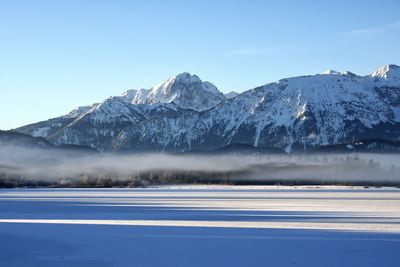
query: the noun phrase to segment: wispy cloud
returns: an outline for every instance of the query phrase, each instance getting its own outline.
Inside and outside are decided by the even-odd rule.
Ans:
[[[398,22],[392,23],[378,26],[374,27],[359,29],[343,32],[342,31],[341,35],[354,36],[359,36],[376,34],[382,32],[389,30],[400,30],[400,21]]]

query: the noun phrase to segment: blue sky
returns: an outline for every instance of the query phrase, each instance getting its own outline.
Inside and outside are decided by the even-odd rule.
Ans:
[[[303,1],[299,0],[263,1],[250,0],[244,1],[196,1],[190,0],[150,1],[93,1],[87,0],[73,1],[37,1],[0,0],[0,129],[7,129],[65,114],[75,107],[100,101],[112,95],[118,95],[128,88],[148,88],[175,74],[187,71],[212,82],[223,92],[234,90],[240,92],[281,78],[299,75],[320,73],[327,69],[348,70],[364,75],[387,63],[400,64],[400,0],[362,1]]]

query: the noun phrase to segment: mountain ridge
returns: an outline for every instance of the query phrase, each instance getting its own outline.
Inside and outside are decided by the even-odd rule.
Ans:
[[[320,146],[332,145],[370,138],[386,139],[390,141],[398,141],[400,134],[400,68],[393,64],[383,66],[369,75],[359,76],[348,71],[342,72],[331,71],[321,74],[287,78],[260,86],[230,97],[225,96],[211,83],[202,81],[198,76],[184,73],[171,77],[165,81],[149,89],[129,90],[119,96],[109,98],[100,103],[76,109],[66,115],[15,129],[20,132],[45,137],[52,143],[86,145],[102,150],[133,151],[172,151],[211,150],[231,144],[239,143],[259,147],[270,147],[283,149],[287,152],[311,149]]]

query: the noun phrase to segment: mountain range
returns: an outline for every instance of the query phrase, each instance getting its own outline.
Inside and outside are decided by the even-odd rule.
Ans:
[[[54,145],[77,145],[88,146],[101,151],[121,151],[125,152],[152,151],[182,152],[193,151],[211,151],[234,145],[276,149],[288,152],[319,150],[318,148],[341,144],[348,144],[371,139],[393,142],[400,141],[400,67],[395,65],[385,65],[367,76],[360,76],[348,71],[344,72],[330,71],[320,74],[283,79],[251,89],[239,94],[232,92],[224,95],[212,84],[186,72],[172,77],[161,83],[148,89],[129,90],[118,96],[111,97],[101,102],[78,108],[63,116],[23,126],[13,130],[20,133],[44,138]]]

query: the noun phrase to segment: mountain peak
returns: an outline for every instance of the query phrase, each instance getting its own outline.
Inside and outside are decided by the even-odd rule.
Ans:
[[[206,81],[202,81],[197,75],[192,75],[188,72],[184,72],[175,76],[171,77],[162,83],[151,88],[146,98],[145,104],[165,103],[169,103],[173,102],[183,108],[193,109],[199,111],[209,109],[225,99],[224,95],[211,83]]]
[[[357,75],[354,73],[349,71],[345,71],[341,73],[343,75],[352,77],[356,77]]]
[[[187,72],[184,72],[172,77],[175,78],[175,81],[186,83],[198,82],[202,82],[202,80],[196,75],[191,75],[191,74]]]
[[[321,74],[326,75],[341,75],[341,73],[337,71],[330,69],[325,71]]]
[[[206,81],[202,81],[197,75],[193,75],[187,72],[183,72],[175,76],[175,80],[173,81],[185,84],[188,84],[201,83],[202,85],[200,89],[206,90],[207,91],[212,94],[215,94],[220,95],[221,93],[217,88],[215,85],[210,82]]]
[[[148,89],[141,89],[137,90],[133,89],[128,90],[122,94],[120,98],[127,102],[134,104],[156,104],[169,103],[173,102],[182,108],[200,111],[208,109],[216,105],[225,99],[224,95],[218,90],[216,86],[209,82],[201,80],[197,75],[193,75],[187,72],[184,72],[171,77],[159,84]]]
[[[399,66],[392,64],[387,64],[380,68],[371,74],[372,77],[380,77],[386,79],[392,78],[399,79],[400,79],[400,66]]]

